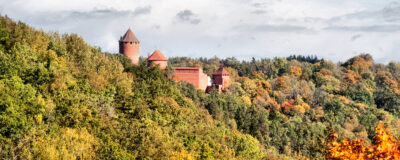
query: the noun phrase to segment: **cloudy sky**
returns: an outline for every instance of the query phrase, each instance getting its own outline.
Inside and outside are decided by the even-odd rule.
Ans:
[[[156,49],[160,49],[166,56],[212,57],[217,56],[222,58],[235,56],[239,59],[268,58],[287,56],[292,54],[313,55],[335,61],[343,61],[360,53],[369,53],[373,55],[376,61],[385,63],[392,60],[400,61],[400,0],[0,0],[0,15],[7,15],[15,20],[20,20],[36,28],[52,32],[56,31],[62,33],[77,33],[89,43],[101,47],[103,51],[118,53],[118,39],[130,27],[141,42],[141,55],[145,56]]]

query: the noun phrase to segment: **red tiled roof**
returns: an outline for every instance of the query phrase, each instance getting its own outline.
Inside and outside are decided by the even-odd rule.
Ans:
[[[154,51],[150,57],[148,57],[148,60],[151,61],[165,61],[169,60],[158,50],[155,50],[157,51]]]
[[[221,66],[217,71],[213,72],[212,76],[213,75],[230,75],[230,73]]]
[[[120,42],[139,42],[139,41],[134,34],[131,29],[127,29],[129,30],[120,38]]]

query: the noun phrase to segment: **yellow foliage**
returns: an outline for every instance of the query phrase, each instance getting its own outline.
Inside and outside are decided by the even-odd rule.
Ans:
[[[42,118],[43,118],[41,114],[38,114],[34,116],[35,122],[38,124],[42,124]]]
[[[256,71],[251,74],[253,74],[253,78],[251,79],[256,79],[261,80],[265,79],[265,74],[261,71]]]
[[[103,89],[108,85],[108,81],[107,80],[103,75],[99,75],[98,73],[94,72],[89,72],[88,75],[89,83],[93,89],[97,90],[98,91],[99,91]]]
[[[306,109],[310,109],[310,105],[306,103],[302,103],[301,106]]]
[[[27,159],[96,159],[95,150],[94,146],[96,145],[96,140],[94,136],[89,133],[86,129],[79,129],[65,128],[60,131],[58,135],[50,136],[45,134],[39,137],[35,137],[32,143],[33,148],[25,153],[23,156]]]
[[[170,155],[169,160],[193,160],[195,159],[191,156],[192,155],[185,150],[186,149],[181,149],[181,151],[177,151],[173,152],[171,156]]]
[[[300,105],[296,105],[295,107],[298,111],[299,112],[303,114],[306,112],[305,108],[304,108]]]
[[[245,104],[250,105],[252,104],[251,99],[250,97],[243,95],[241,98]]]
[[[76,82],[69,72],[71,71],[68,69],[70,65],[67,64],[67,59],[60,57],[59,57],[52,62],[50,66],[51,69],[54,70],[53,78],[51,79],[50,88],[50,89],[54,91],[57,90],[64,90],[68,88],[68,86],[72,86],[76,84]]]
[[[237,71],[235,71],[237,70],[231,67],[227,67],[225,68],[230,74],[230,78],[232,82],[235,82],[236,80],[239,76]]]
[[[305,111],[311,107],[306,103],[301,103],[300,105],[296,105],[295,107],[300,113],[305,114],[303,113],[307,112]]]

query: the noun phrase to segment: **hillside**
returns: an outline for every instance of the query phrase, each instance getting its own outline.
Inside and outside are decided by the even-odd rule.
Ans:
[[[139,66],[132,66],[129,59],[122,55],[101,52],[99,48],[90,46],[76,34],[46,33],[32,28],[21,22],[15,22],[6,17],[0,17],[0,157],[4,159],[253,159],[323,159],[333,130],[339,135],[338,140],[360,138],[368,142],[374,142],[375,128],[380,120],[395,137],[400,137],[400,89],[398,84],[400,80],[400,63],[377,64],[369,54],[362,54],[348,60],[344,63],[336,63],[311,57],[293,56],[286,58],[265,59],[248,61],[238,61],[234,57],[225,59],[211,58],[194,59],[183,57],[169,58],[169,67],[166,71],[153,67],[148,68],[146,62],[143,58]],[[221,65],[225,66],[231,75],[232,83],[226,91],[221,93],[214,91],[207,93],[195,89],[193,85],[168,79],[174,66],[201,67],[209,75]]]

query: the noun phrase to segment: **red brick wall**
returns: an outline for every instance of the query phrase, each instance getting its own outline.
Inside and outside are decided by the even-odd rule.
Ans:
[[[137,42],[119,42],[119,52],[127,56],[131,61],[131,63],[137,65],[139,62],[139,43]]]
[[[175,69],[175,76],[179,78],[178,79],[191,83],[197,88],[199,88],[198,78],[199,72],[199,70],[197,69]]]
[[[203,73],[202,69],[198,68],[189,68],[177,67],[175,70],[175,76],[179,79],[193,84],[196,88],[201,89],[204,91],[206,90],[208,83],[208,77],[207,75]]]

